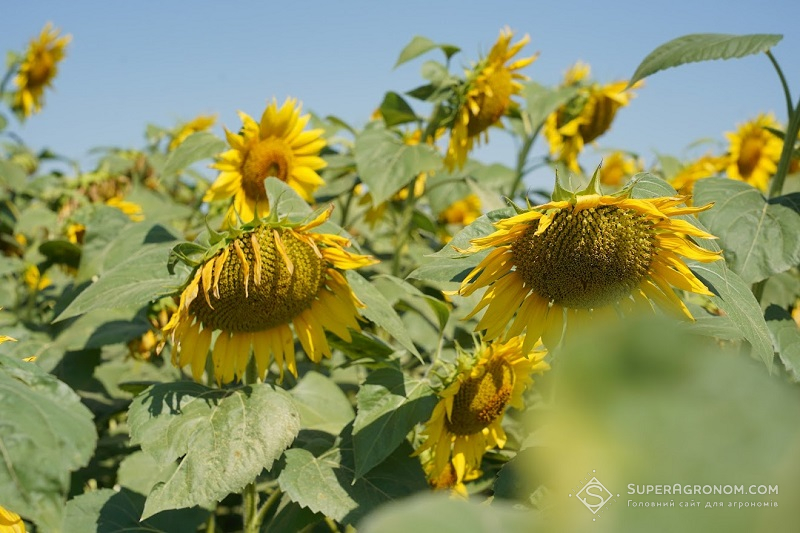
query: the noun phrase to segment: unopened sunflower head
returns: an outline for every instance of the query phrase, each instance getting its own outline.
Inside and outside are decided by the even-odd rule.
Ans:
[[[264,216],[269,210],[264,182],[269,177],[276,177],[291,187],[307,202],[314,203],[313,192],[325,182],[316,172],[325,167],[327,163],[318,155],[327,142],[322,138],[323,129],[304,130],[311,115],[301,115],[302,106],[294,99],[287,99],[279,109],[275,100],[269,104],[258,122],[243,112],[239,113],[243,125],[239,134],[225,130],[227,140],[231,148],[219,156],[219,161],[212,166],[220,171],[220,175],[205,194],[204,201],[209,201],[233,199],[226,221],[229,227],[236,226],[237,218],[247,224],[257,217],[257,212]]]
[[[222,384],[242,378],[253,350],[258,376],[263,380],[274,356],[282,380],[284,367],[297,376],[292,327],[308,357],[316,363],[332,354],[324,333],[326,329],[347,342],[352,339],[348,329],[359,330],[357,309],[362,306],[340,271],[369,265],[375,262],[371,257],[347,252],[348,239],[335,235],[310,232],[329,218],[330,210],[326,210],[309,222],[300,225],[286,222],[259,222],[220,240],[197,266],[181,294],[178,309],[164,329],[171,334],[176,348],[173,352],[173,363],[181,367],[191,365],[192,376],[199,381],[203,374],[208,352],[211,346],[215,380]]]
[[[498,122],[515,103],[511,97],[520,93],[522,88],[521,80],[528,79],[518,71],[536,60],[539,54],[511,61],[530,40],[527,35],[512,45],[513,32],[506,27],[501,33],[488,55],[466,72],[466,82],[460,104],[456,112],[445,159],[445,163],[450,171],[464,166],[468,154],[476,143],[480,143],[481,133],[488,141],[488,128]]]
[[[439,394],[440,400],[422,432],[426,439],[414,455],[427,454],[426,469],[430,482],[435,486],[455,487],[469,479],[470,473],[479,471],[482,458],[485,452],[496,447],[503,448],[507,439],[501,425],[503,416],[508,407],[523,408],[523,391],[532,383],[531,375],[535,373],[541,374],[550,368],[544,360],[547,352],[542,349],[524,351],[522,338],[517,337],[505,342],[481,343],[473,355],[462,354],[456,374]]]
[[[673,218],[706,210],[712,206],[686,207],[684,196],[635,199],[630,197],[631,188],[611,196],[600,194],[596,172],[588,188],[577,193],[570,193],[557,186],[553,201],[520,212],[496,223],[494,233],[471,241],[472,246],[463,253],[492,250],[464,279],[458,292],[466,296],[483,287],[486,291],[468,318],[486,309],[475,330],[485,330],[485,339],[512,338],[526,331],[524,349],[532,347],[540,337],[550,350],[561,341],[565,324],[575,326],[582,321],[605,315],[607,311],[629,312],[632,307],[652,311],[651,300],[667,310],[690,319],[692,315],[672,287],[707,296],[714,296],[684,263],[684,258],[705,262],[721,259],[720,253],[707,250],[694,243],[693,238],[711,239],[715,237],[684,220]]]
[[[17,91],[14,95],[13,107],[25,118],[41,111],[44,100],[44,92],[45,88],[52,86],[52,81],[56,77],[59,64],[65,56],[65,49],[71,39],[71,35],[59,36],[60,30],[53,28],[52,24],[48,22],[42,30],[38,38],[31,40],[20,65],[15,80]]]
[[[588,65],[579,62],[566,72],[563,87],[573,87],[576,91],[575,95],[548,116],[544,123],[543,132],[549,144],[551,157],[562,162],[570,169],[576,172],[580,171],[577,159],[585,144],[593,141],[609,130],[619,108],[627,106],[635,94],[627,87],[628,81],[619,81],[604,85],[587,80],[590,70]],[[632,88],[641,87],[641,82],[637,82]]]

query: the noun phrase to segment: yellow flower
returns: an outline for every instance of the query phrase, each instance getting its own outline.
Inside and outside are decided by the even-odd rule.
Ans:
[[[132,221],[137,222],[144,220],[144,216],[140,205],[136,203],[123,200],[123,198],[119,196],[115,196],[106,200],[105,204],[109,206],[117,208],[127,215]]]
[[[440,223],[449,224],[455,224],[468,225],[482,215],[480,198],[475,194],[471,194],[463,198],[458,200],[449,206],[439,214],[438,218]]]
[[[754,119],[748,122],[740,124],[736,132],[728,132],[724,134],[729,141],[729,151],[730,159],[726,171],[730,178],[747,182],[762,191],[767,192],[770,177],[776,172],[782,149],[783,141],[765,128],[781,129],[772,114],[760,114]]]
[[[643,166],[641,161],[622,152],[616,150],[603,159],[603,163],[599,171],[600,180],[602,184],[616,187],[624,185],[635,173],[643,171]]]
[[[168,151],[171,151],[175,149],[188,137],[193,133],[207,130],[215,124],[216,120],[216,115],[199,115],[199,116],[181,125],[177,132],[172,135],[168,147]]]
[[[19,110],[25,118],[41,111],[44,95],[44,88],[52,86],[52,81],[57,74],[58,63],[65,57],[65,49],[71,38],[70,34],[59,38],[60,29],[52,29],[52,24],[48,22],[42,30],[38,38],[31,40],[15,79],[18,90],[14,96],[14,107]]]
[[[361,304],[338,269],[352,269],[375,263],[372,257],[348,253],[344,248],[350,243],[344,238],[329,234],[313,233],[309,231],[326,221],[330,214],[328,209],[309,223],[295,227],[265,222],[231,240],[198,267],[180,297],[178,309],[163,330],[170,333],[177,349],[173,351],[173,363],[180,367],[190,365],[195,380],[201,380],[209,347],[213,344],[212,357],[216,382],[227,383],[242,376],[248,363],[252,346],[259,377],[264,380],[270,361],[270,354],[276,358],[282,380],[284,363],[291,373],[297,376],[291,323],[305,352],[312,361],[319,362],[323,355],[330,357],[331,352],[323,330],[328,330],[347,342],[352,339],[348,329],[360,330],[357,309]],[[211,335],[219,330],[214,343]]]
[[[723,156],[722,157],[709,154],[705,154],[694,161],[690,162],[683,167],[676,175],[669,179],[670,184],[682,195],[692,195],[694,184],[699,180],[717,175],[727,167],[728,163],[728,158]]]
[[[466,488],[465,483],[479,478],[482,474],[482,470],[472,469],[466,469],[462,479],[459,481],[457,473],[452,461],[448,461],[445,467],[437,476],[433,476],[432,473],[436,465],[434,460],[430,460],[423,464],[423,468],[428,478],[429,485],[435,490],[449,490],[452,496],[468,499],[468,492]]]
[[[23,277],[24,281],[31,291],[40,291],[51,285],[51,280],[46,274],[42,275],[36,265],[29,265],[25,270]]]
[[[295,99],[287,99],[279,110],[275,99],[266,109],[259,123],[243,112],[238,113],[244,125],[238,135],[225,129],[226,137],[231,148],[220,156],[220,160],[212,166],[222,172],[203,197],[205,202],[233,198],[233,203],[228,213],[227,222],[229,226],[236,226],[237,216],[245,223],[252,221],[256,216],[256,205],[262,215],[268,212],[267,198],[264,183],[267,177],[276,177],[288,184],[305,200],[313,204],[313,192],[324,183],[316,171],[325,167],[326,163],[318,154],[327,143],[321,137],[323,130],[319,129],[303,131],[311,115],[300,116],[301,107]]]
[[[580,168],[577,161],[578,154],[583,150],[585,144],[592,142],[608,130],[619,108],[626,106],[635,95],[630,91],[626,91],[627,81],[619,81],[603,86],[596,83],[587,83],[583,81],[589,76],[590,69],[588,65],[579,62],[566,72],[563,87],[578,86],[578,93],[546,118],[543,131],[549,144],[551,156],[567,165],[572,171],[579,172]],[[633,88],[638,88],[641,83],[636,83]]]
[[[83,224],[77,223],[70,223],[66,228],[65,232],[68,239],[70,243],[77,244],[82,244],[84,239],[86,228]]]
[[[0,507],[0,533],[25,533],[26,531],[25,525],[20,516],[15,512],[8,510],[1,506]]]
[[[531,373],[540,374],[549,369],[549,365],[543,361],[546,351],[525,352],[521,337],[515,337],[504,343],[482,343],[469,363],[462,361],[454,381],[439,393],[440,400],[435,407],[422,433],[427,438],[415,452],[416,456],[430,449],[430,465],[426,466],[429,478],[434,485],[455,487],[467,480],[471,473],[479,470],[483,453],[495,447],[503,448],[506,442],[506,436],[501,424],[504,413],[509,406],[519,409],[523,407],[522,395],[526,387],[532,383]],[[449,467],[454,470],[450,477],[455,479],[447,480]]]
[[[561,341],[564,325],[573,327],[588,319],[602,316],[615,308],[628,312],[634,304],[652,312],[651,299],[668,310],[691,319],[691,314],[671,287],[708,296],[713,295],[685,264],[681,256],[703,262],[717,261],[721,255],[699,247],[689,237],[714,238],[688,222],[670,217],[701,212],[712,206],[680,207],[686,198],[681,196],[634,200],[626,195],[608,196],[599,194],[596,173],[588,188],[563,200],[552,201],[498,222],[494,233],[471,241],[472,246],[465,253],[493,249],[463,281],[458,294],[466,296],[483,287],[489,287],[467,319],[487,307],[475,330],[486,329],[485,340],[501,337],[509,324],[505,338],[513,338],[526,330],[524,350],[530,348],[541,336],[544,343],[551,350]]]
[[[445,159],[446,166],[451,171],[457,168],[462,168],[470,151],[475,143],[479,144],[481,133],[488,142],[488,128],[498,122],[503,115],[515,104],[510,98],[520,93],[522,86],[518,80],[528,79],[517,71],[531,64],[539,54],[507,63],[531,40],[527,35],[512,46],[513,32],[507,27],[500,35],[487,57],[478,62],[471,70],[466,73],[467,81],[463,102],[457,110]]]

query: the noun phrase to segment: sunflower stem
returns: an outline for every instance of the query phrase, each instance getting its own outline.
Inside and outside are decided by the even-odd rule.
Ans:
[[[16,61],[9,66],[7,71],[4,76],[0,82],[0,98],[5,94],[6,86],[11,78],[15,72],[21,61]]]
[[[251,482],[245,486],[243,493],[243,511],[244,533],[258,533],[260,526],[257,520],[258,516],[257,508],[258,504],[258,494],[255,483]]]
[[[281,498],[282,492],[277,486],[270,494],[268,498],[264,503],[258,510],[256,516],[257,527],[256,532],[263,522],[266,515],[275,503]]]
[[[772,180],[768,198],[772,198],[778,196],[782,193],[784,183],[788,170],[797,137],[800,130],[800,100],[798,100],[798,104],[790,115],[789,122],[784,138],[784,143],[779,162],[777,171]]]
[[[508,197],[512,199],[514,198],[520,185],[521,184],[526,173],[526,167],[529,153],[533,146],[538,135],[541,130],[541,125],[530,136],[526,136],[522,146],[518,154],[515,172],[515,179],[510,189]]]
[[[787,81],[777,61],[769,49],[768,51],[767,49],[766,54],[770,60],[776,71],[779,77],[783,90],[786,102],[787,110],[787,116],[790,118],[792,115],[792,111],[793,107],[792,104],[791,93],[789,89]]]

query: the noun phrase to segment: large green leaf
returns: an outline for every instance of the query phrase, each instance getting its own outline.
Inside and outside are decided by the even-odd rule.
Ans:
[[[371,373],[361,387],[356,397],[358,411],[353,427],[353,442],[355,462],[355,479],[360,478],[392,453],[405,439],[407,435],[416,424],[425,421],[430,415],[438,399],[427,382],[405,376],[400,370],[385,368]]]
[[[294,388],[289,391],[295,401],[296,407],[299,413],[302,428],[327,432],[333,435],[338,435],[345,426],[354,418],[355,414],[349,400],[338,385],[331,379],[317,372],[311,371],[303,376]]]
[[[445,494],[424,494],[385,506],[370,515],[364,520],[359,528],[359,533],[406,533],[411,532],[466,533],[533,532],[547,529],[540,529],[538,515],[532,511],[518,509],[507,503],[496,500],[489,504],[450,498]]]
[[[375,205],[382,203],[411,182],[419,173],[438,170],[442,165],[442,159],[434,148],[424,143],[416,145],[405,144],[397,135],[380,127],[371,127],[366,129],[356,138],[354,151],[356,164],[362,181],[368,186]]]
[[[81,495],[67,503],[64,527],[64,533],[86,533],[90,531],[100,533],[193,533],[208,516],[208,512],[199,508],[168,511],[143,521],[139,521],[145,502],[145,496],[123,487],[121,490],[103,489]]]
[[[578,89],[574,87],[566,87],[553,89],[545,87],[534,82],[528,82],[523,88],[522,94],[526,102],[525,112],[527,113],[531,128],[535,131],[543,124],[547,117],[577,94]]]
[[[222,152],[227,146],[226,142],[213,134],[208,132],[196,132],[185,139],[169,156],[164,166],[162,173],[162,177],[169,177],[179,173],[182,170],[199,161],[210,158]]]
[[[767,51],[781,40],[783,36],[775,34],[755,34],[741,35],[719,34],[691,34],[677,38],[659,46],[648,55],[637,68],[629,83],[631,85],[644,78],[662,70],[688,63],[711,60],[737,58]]]
[[[440,48],[445,54],[448,59],[460,50],[458,47],[446,44],[438,44],[423,36],[414,36],[409,44],[404,47],[399,56],[393,68],[395,68],[435,48]]]
[[[763,316],[760,305],[753,295],[749,286],[734,272],[728,268],[725,261],[718,261],[711,263],[701,263],[694,261],[686,261],[687,265],[700,277],[719,298],[716,302],[740,330],[743,336],[751,345],[754,355],[763,361],[770,370],[772,368],[773,352],[770,334]],[[648,173],[636,175],[632,193],[633,198],[650,198],[677,195],[676,191],[664,181]],[[714,240],[698,239],[700,245],[712,251],[719,251],[719,247]],[[696,218],[684,215],[683,219],[706,231],[709,231]]]
[[[696,205],[715,204],[712,209],[699,214],[699,218],[719,240],[727,261],[732,269],[746,282],[752,284],[789,269],[800,262],[800,214],[782,205],[767,202],[760,192],[745,182],[723,178],[709,178],[697,181],[694,191],[694,201]]]
[[[418,118],[413,109],[398,93],[390,91],[386,93],[382,102],[379,108],[382,117],[387,126],[393,126],[416,121]]]
[[[240,490],[264,469],[268,469],[292,442],[300,429],[300,417],[290,396],[281,390],[262,384],[231,390],[212,389],[192,382],[178,382],[152,386],[135,399],[129,411],[132,444],[137,444],[156,461],[160,468],[169,468],[177,460],[180,465],[165,482],[156,485],[147,498],[142,519],[164,510],[195,506],[212,506],[229,494]]]
[[[353,270],[347,270],[346,275],[347,279],[355,294],[367,306],[360,311],[365,317],[374,322],[385,330],[391,335],[404,347],[421,360],[421,357],[410,335],[403,325],[402,321],[385,297],[363,277]]]
[[[770,332],[772,333],[775,347],[780,359],[792,380],[796,382],[800,382],[800,329],[789,313],[785,310],[775,305],[772,305],[767,308],[765,315]]]
[[[410,457],[412,450],[409,444],[402,445],[382,463],[366,475],[356,480],[352,441],[346,429],[340,444],[316,455],[305,449],[290,449],[285,452],[285,465],[278,479],[281,489],[295,502],[315,512],[319,512],[342,523],[354,523],[372,509],[387,501],[404,497],[414,492],[427,489],[427,484],[418,459]]]
[[[137,250],[124,255],[129,246],[112,246],[105,258],[104,264],[113,264],[107,271],[103,265],[104,272],[66,307],[56,319],[61,320],[99,309],[139,308],[156,299],[174,292],[184,280],[178,276],[169,274],[167,267],[169,253],[175,242],[175,237],[161,226],[157,225],[138,239]]]
[[[33,521],[44,531],[60,531],[64,505],[70,486],[70,473],[87,464],[95,448],[97,437],[91,411],[82,405],[79,396],[67,386],[32,363],[25,362],[0,355],[0,457],[0,502],[6,507]]]

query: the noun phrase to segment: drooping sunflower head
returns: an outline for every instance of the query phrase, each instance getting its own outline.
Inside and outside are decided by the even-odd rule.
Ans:
[[[760,114],[754,119],[740,125],[736,132],[729,132],[725,134],[729,141],[729,162],[726,171],[729,178],[745,181],[762,191],[767,191],[770,178],[776,172],[783,145],[782,140],[767,129],[780,129],[779,125],[772,114]]]
[[[482,343],[472,356],[462,356],[457,372],[450,384],[439,393],[440,401],[436,406],[422,433],[427,438],[416,451],[416,456],[427,452],[426,470],[431,483],[437,487],[455,487],[470,478],[470,474],[479,471],[482,457],[487,450],[505,445],[506,435],[501,425],[503,416],[508,407],[523,408],[523,391],[532,383],[532,373],[540,374],[549,369],[549,365],[544,361],[546,350],[524,351],[521,337],[515,337],[506,342]]]
[[[549,115],[545,121],[543,132],[549,144],[551,156],[567,165],[572,171],[581,170],[576,159],[586,144],[595,140],[609,129],[619,108],[627,106],[635,94],[627,88],[627,81],[619,81],[604,85],[587,80],[590,70],[588,65],[580,62],[567,71],[562,87],[574,87],[578,90],[572,98]],[[641,83],[636,83],[633,88],[641,87]]]
[[[220,175],[204,195],[204,202],[234,198],[228,213],[227,224],[232,227],[240,220],[246,224],[256,218],[256,209],[262,215],[268,213],[267,197],[263,181],[269,177],[276,177],[291,187],[306,201],[312,203],[314,191],[324,183],[316,171],[325,167],[326,163],[318,154],[326,144],[321,129],[304,130],[311,115],[301,115],[301,104],[289,97],[279,109],[275,100],[268,105],[259,123],[243,112],[239,113],[243,125],[239,133],[233,133],[225,129],[226,137],[231,149],[223,153],[212,167],[220,170]]]
[[[715,176],[727,168],[728,164],[729,158],[724,156],[717,156],[710,154],[705,154],[697,159],[686,164],[676,175],[669,179],[669,182],[680,194],[692,196],[694,185],[698,180]]]
[[[180,125],[170,137],[170,141],[168,147],[168,151],[172,151],[178,147],[187,137],[194,133],[208,130],[216,123],[216,115],[199,115],[193,119]]]
[[[312,221],[301,225],[265,222],[251,227],[219,242],[196,268],[180,297],[178,309],[163,330],[171,334],[175,348],[172,362],[180,367],[191,365],[193,377],[199,381],[202,377],[209,348],[213,346],[212,355],[215,380],[223,384],[243,377],[252,349],[259,378],[264,379],[272,357],[277,363],[282,379],[284,366],[297,376],[292,326],[307,356],[315,362],[332,355],[324,333],[327,329],[348,343],[352,338],[347,328],[359,330],[357,307],[362,306],[339,270],[371,265],[375,262],[371,257],[351,253],[346,250],[347,239],[334,235],[310,232],[329,218],[330,210],[326,210]]]
[[[720,260],[719,253],[709,251],[697,245],[691,238],[714,238],[686,221],[672,217],[705,211],[712,206],[684,207],[684,196],[635,199],[630,197],[631,188],[613,196],[600,194],[597,172],[585,191],[568,193],[557,186],[553,201],[529,209],[496,223],[494,233],[471,241],[472,246],[463,253],[492,250],[463,280],[459,293],[466,296],[481,288],[488,288],[468,318],[486,309],[475,330],[486,330],[485,339],[512,338],[526,331],[525,348],[529,349],[540,337],[551,350],[561,341],[566,320],[575,324],[614,309],[625,311],[635,304],[652,311],[650,301],[691,320],[692,315],[671,287],[708,296],[714,296],[685,264],[682,257],[704,262]]]
[[[23,60],[19,67],[15,80],[17,91],[14,96],[14,107],[26,118],[41,111],[44,98],[44,88],[52,86],[52,80],[56,77],[59,63],[65,56],[65,50],[72,37],[69,35],[59,37],[60,30],[54,29],[52,23],[48,22],[42,30],[39,37],[30,41]]]
[[[531,64],[539,54],[511,61],[530,40],[527,35],[512,45],[513,32],[506,27],[501,33],[489,54],[466,73],[465,91],[455,117],[445,159],[448,169],[462,168],[469,153],[482,134],[488,139],[487,129],[498,122],[511,106],[516,105],[511,96],[519,94],[522,88],[520,80],[528,79],[517,71]]]

